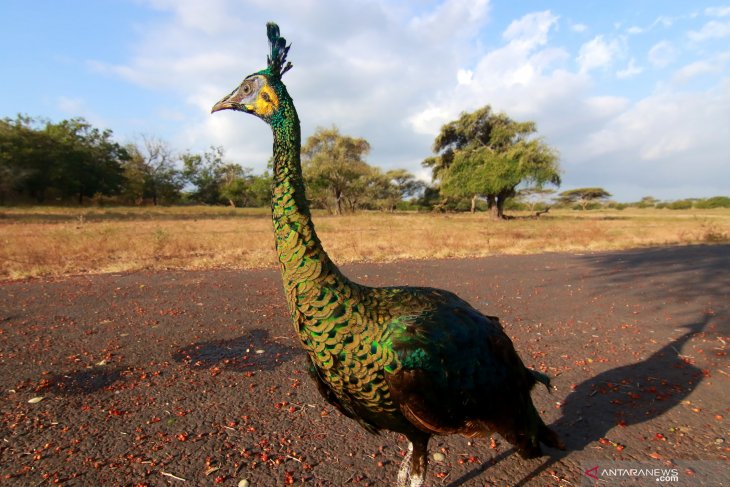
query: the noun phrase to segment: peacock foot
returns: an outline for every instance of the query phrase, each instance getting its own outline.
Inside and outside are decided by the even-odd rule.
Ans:
[[[408,487],[408,481],[410,476],[411,470],[411,461],[413,450],[413,444],[409,441],[407,453],[404,458],[399,469],[397,477],[397,482],[396,487]]]
[[[410,477],[410,485],[407,487],[422,487],[422,486],[424,482],[424,477],[421,475],[416,473],[412,473]]]

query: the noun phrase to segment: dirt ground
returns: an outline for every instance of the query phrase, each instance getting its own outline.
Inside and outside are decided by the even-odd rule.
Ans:
[[[276,269],[255,271],[146,272],[0,283],[0,485],[169,486],[248,485],[392,486],[407,442],[397,434],[370,435],[322,401],[306,373],[303,354],[295,341]],[[570,451],[532,460],[519,459],[505,442],[447,437],[433,437],[426,486],[543,485],[593,485],[585,470],[623,461],[641,465],[678,468],[679,480],[665,485],[728,485],[730,369],[727,358],[730,310],[730,244],[577,255],[553,254],[343,266],[343,270],[355,280],[370,285],[426,285],[452,290],[485,313],[500,316],[525,363],[552,376],[556,388],[551,395],[542,388],[532,392],[537,407],[567,443]],[[621,485],[617,480],[599,485]]]

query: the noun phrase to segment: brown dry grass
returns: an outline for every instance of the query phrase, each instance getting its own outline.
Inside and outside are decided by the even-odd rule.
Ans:
[[[143,209],[138,208],[88,209],[44,208],[6,208],[0,211],[0,278],[6,279],[86,273],[115,272],[151,269],[255,268],[277,265],[268,210],[192,207]],[[554,211],[537,219],[520,219],[498,222],[492,221],[484,214],[460,214],[368,213],[339,217],[316,213],[314,218],[318,233],[325,247],[336,262],[373,261],[486,256],[497,254],[520,254],[557,251],[576,252],[622,249],[648,246],[722,242],[730,240],[730,210],[629,210],[620,211]]]

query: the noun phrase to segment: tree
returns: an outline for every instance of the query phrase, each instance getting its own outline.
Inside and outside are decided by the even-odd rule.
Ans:
[[[548,201],[552,198],[556,191],[550,188],[533,187],[529,187],[518,190],[517,198],[528,207],[529,211],[535,211],[540,206],[549,208]]]
[[[28,188],[27,180],[35,173],[39,164],[37,160],[40,153],[36,148],[42,148],[47,137],[43,136],[31,127],[33,119],[19,115],[14,120],[7,118],[0,120],[0,203],[4,203],[7,197],[16,192],[20,192]],[[43,170],[43,175],[48,178],[47,172]],[[44,187],[49,183],[45,181]]]
[[[123,182],[122,162],[130,156],[123,147],[111,140],[112,130],[100,130],[93,127],[80,117],[69,120],[65,120],[57,124],[47,124],[45,130],[54,142],[54,184],[64,196],[76,196],[80,205],[85,197],[91,197],[97,194],[110,195],[117,194]]]
[[[225,154],[222,147],[211,147],[209,151],[202,154],[187,153],[182,155],[183,165],[183,175],[186,181],[193,185],[196,189],[188,195],[190,200],[206,204],[227,204],[231,206],[264,206],[270,199],[271,178],[267,172],[259,176],[251,175],[252,170],[230,162],[225,161]]]
[[[74,197],[81,205],[84,197],[90,197],[96,194],[112,195],[118,193],[123,181],[121,165],[129,156],[125,148],[112,140],[113,132],[107,129],[101,130],[92,126],[81,117],[54,123],[49,121],[18,115],[15,120],[5,118],[0,125],[0,146],[3,150],[0,159],[0,167],[10,180],[2,186],[5,193],[11,190],[21,193],[26,192],[40,203],[44,201],[49,193],[62,198]]]
[[[385,173],[385,176],[395,188],[399,195],[401,200],[417,197],[419,195],[424,191],[426,184],[422,181],[418,180],[415,176],[405,169],[394,169]]]
[[[383,174],[378,173],[379,187],[379,192],[375,195],[378,207],[383,210],[394,211],[400,202],[411,198],[414,198],[423,193],[426,184],[416,179],[410,172],[404,169],[392,169]]]
[[[652,208],[656,206],[659,202],[660,201],[656,198],[652,196],[643,196],[640,201],[635,204],[639,208]]]
[[[166,142],[153,136],[142,136],[142,145],[136,149],[138,169],[143,174],[143,191],[142,198],[150,198],[155,206],[164,201],[168,203],[179,199],[181,190],[184,186],[185,182],[181,172],[176,166],[178,158]]]
[[[130,157],[123,165],[125,182],[122,192],[124,198],[129,202],[136,204],[142,204],[145,200],[151,201],[153,205],[172,203],[178,201],[185,182],[176,164],[178,159],[165,141],[149,136],[143,136],[141,145],[130,144],[126,147]]]
[[[122,165],[124,180],[121,195],[124,201],[129,204],[135,204],[139,205],[143,203],[145,197],[147,196],[146,191],[148,168],[144,157],[138,147],[133,144],[128,144],[126,148],[129,157]]]
[[[211,147],[210,150],[202,154],[194,154],[189,152],[182,155],[183,167],[183,175],[186,181],[195,186],[195,190],[189,194],[190,199],[197,202],[208,204],[219,204],[224,201],[219,191],[224,179],[224,151],[222,147]]]
[[[246,206],[247,194],[247,188],[249,181],[251,169],[244,168],[237,164],[230,163],[222,166],[219,172],[220,180],[219,187],[219,191],[221,198],[225,199],[231,207],[242,206]]]
[[[432,169],[432,179],[441,182],[440,190],[446,197],[471,198],[473,212],[478,198],[485,198],[494,218],[503,218],[505,201],[515,195],[520,184],[541,187],[547,184],[560,185],[560,178],[557,151],[535,136],[537,126],[532,122],[516,122],[503,113],[494,114],[488,105],[472,113],[462,113],[459,119],[445,124],[436,138],[433,147],[435,155],[423,161],[423,165]]]
[[[610,197],[612,195],[602,188],[596,187],[594,188],[581,188],[565,191],[559,194],[559,201],[563,204],[571,204],[576,203],[580,206],[582,210],[586,210],[589,204],[598,200],[604,200]]]
[[[373,172],[371,167],[362,159],[370,150],[370,144],[364,139],[341,135],[337,127],[327,129],[320,128],[308,138],[301,151],[304,177],[307,181],[308,197],[316,204],[338,215],[342,214],[346,205],[354,209],[365,187],[372,183]]]
[[[242,206],[255,207],[261,207],[266,206],[270,203],[271,199],[272,177],[267,170],[263,174],[250,176],[248,184],[246,188],[246,199]]]
[[[722,196],[715,196],[708,198],[699,200],[695,202],[694,207],[700,209],[726,208],[730,208],[730,197]]]

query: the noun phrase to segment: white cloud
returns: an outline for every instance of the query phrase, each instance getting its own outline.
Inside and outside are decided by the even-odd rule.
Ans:
[[[503,38],[516,48],[525,50],[529,50],[535,47],[544,45],[546,43],[549,30],[554,26],[559,18],[549,11],[544,11],[526,15],[519,19],[512,22],[503,33]]]
[[[631,58],[628,65],[623,69],[616,72],[617,78],[622,79],[626,79],[631,78],[641,73],[642,73],[643,69],[637,65],[635,59]]]
[[[730,187],[723,128],[730,125],[730,86],[724,61],[685,46],[691,38],[678,31],[679,21],[659,16],[650,27],[631,27],[618,38],[613,30],[601,33],[591,26],[591,40],[578,47],[556,35],[562,12],[531,12],[504,25],[499,46],[487,45],[485,31],[494,28],[487,1],[451,0],[427,4],[378,0],[356,2],[279,0],[275,10],[284,35],[293,45],[290,57],[295,66],[285,79],[302,121],[304,138],[318,126],[338,125],[343,133],[368,139],[374,147],[368,162],[388,168],[404,167],[421,176],[429,173],[420,166],[442,124],[487,103],[517,120],[535,120],[542,135],[561,152],[566,186],[601,185],[621,198],[632,198],[613,188],[671,197],[672,188],[702,186],[702,181]],[[175,102],[155,111],[181,126],[173,143],[187,149],[223,145],[230,160],[262,171],[271,153],[271,130],[258,120],[236,113],[209,114],[210,107],[248,74],[264,67],[266,54],[264,22],[272,17],[272,6],[265,0],[217,0],[203,7],[196,0],[150,0],[163,19],[140,27],[133,54],[123,63],[95,62],[95,70],[173,97]],[[643,85],[650,76],[635,77],[647,68],[669,66],[680,58],[684,67],[666,74],[655,87]],[[713,83],[704,93],[687,93],[688,81],[709,73],[711,65],[717,66]],[[646,56],[629,43],[640,40],[656,41]],[[575,32],[587,32],[587,26],[568,22],[562,26]],[[598,74],[609,68],[626,84]],[[701,19],[692,24],[700,37],[704,31]],[[632,85],[632,97],[618,91]],[[632,30],[642,38],[627,36]],[[601,84],[608,78],[613,85]]]
[[[691,31],[688,33],[688,37],[691,41],[698,42],[714,39],[718,39],[730,36],[730,21],[724,22],[714,20],[707,22],[699,31]]]
[[[512,22],[502,35],[507,42],[503,47],[484,53],[471,72],[470,83],[458,83],[416,110],[409,118],[409,123],[416,132],[433,137],[442,125],[463,111],[490,104],[497,110],[506,111],[515,118],[528,117],[539,111],[541,105],[551,103],[554,95],[571,91],[584,82],[580,77],[557,69],[569,59],[567,52],[562,49],[546,47],[550,31],[556,24],[558,17],[549,12],[537,12],[523,17]],[[539,94],[531,93],[537,85],[541,87]]]
[[[720,17],[730,16],[730,6],[725,6],[721,7],[711,7],[704,9],[704,13],[709,16]]]
[[[488,0],[447,0],[432,11],[414,18],[411,22],[411,28],[434,39],[443,39],[457,35],[466,36],[474,34],[474,28],[480,25],[486,18],[488,11],[489,4]]]
[[[675,72],[673,76],[673,81],[680,83],[685,83],[696,77],[709,73],[717,73],[722,69],[719,65],[705,61],[697,61],[692,63],[691,63],[684,66]]]
[[[468,85],[472,83],[473,79],[473,73],[471,70],[459,69],[457,73],[457,79],[458,83],[464,85]]]
[[[665,32],[671,29],[677,21],[684,20],[688,18],[693,18],[695,14],[688,14],[690,15],[673,17],[665,16],[659,16],[652,21],[652,22],[645,26],[633,25],[627,28],[626,32],[631,35],[646,34],[651,32],[658,28],[662,28]],[[616,29],[620,28],[619,24]]]
[[[633,102],[628,97],[591,94],[592,70],[613,64],[622,54],[622,46],[618,40],[609,41],[600,36],[583,45],[578,69],[574,72],[566,69],[567,51],[550,46],[550,29],[540,37],[522,36],[539,41],[526,42],[514,35],[514,26],[504,45],[484,54],[472,71],[471,83],[454,85],[409,118],[414,130],[433,136],[443,123],[456,117],[460,111],[488,103],[497,111],[504,110],[513,118],[535,120],[542,135],[561,152],[566,186],[602,185],[624,199],[650,194],[663,198],[721,193],[721,187],[730,180],[730,166],[726,165],[723,146],[724,128],[730,124],[730,92],[728,82],[705,93],[686,93],[674,91],[668,85]],[[656,66],[666,66],[675,60],[677,53],[673,43],[665,41],[654,45],[649,60]],[[676,79],[698,76],[706,71],[708,65],[700,63],[686,66],[675,73]],[[633,56],[624,68],[616,72],[617,78],[626,79],[643,72]],[[707,175],[698,169],[698,163],[713,175],[713,183],[707,184]],[[510,25],[526,25],[522,18]]]
[[[671,42],[664,40],[666,41],[661,41],[653,45],[648,52],[648,61],[655,67],[662,68],[667,66],[673,62],[677,55],[676,50]]]
[[[727,82],[710,91],[698,93],[667,93],[651,95],[632,105],[601,128],[588,135],[583,145],[578,151],[586,161],[592,164],[606,162],[604,178],[623,179],[652,189],[656,196],[677,198],[676,188],[685,185],[700,186],[704,180],[708,187],[715,185],[717,189],[730,179],[730,168],[716,150],[721,147],[725,138],[725,128],[730,120],[730,91]],[[708,182],[707,174],[713,174],[716,180]]]
[[[577,59],[579,66],[580,73],[584,73],[597,68],[606,68],[610,66],[615,58],[620,54],[620,44],[616,39],[609,42],[605,41],[602,35],[598,35],[588,42],[581,46]]]
[[[405,89],[428,80],[435,86],[452,80],[447,73],[456,73],[467,51],[461,48],[465,40],[448,34],[459,27],[465,36],[474,35],[486,18],[488,1],[450,0],[413,21],[372,2],[357,5],[329,0],[302,5],[302,1],[284,0],[277,3],[277,18],[284,34],[293,44],[290,56],[296,68],[287,74],[287,85],[296,99],[305,137],[317,126],[339,125],[343,132],[371,139],[383,138],[380,117],[397,122],[399,109],[424,93]],[[243,76],[264,67],[267,47],[264,24],[271,16],[267,2],[217,1],[206,5],[205,12],[200,12],[199,2],[190,0],[162,1],[154,0],[154,7],[170,12],[164,21],[141,27],[135,55],[123,64],[93,63],[94,70],[123,78],[140,86],[178,95],[179,108],[196,113],[196,121],[179,138],[184,147],[221,144],[242,164],[262,170],[268,158],[260,155],[270,151],[266,127],[252,119],[221,114],[210,117],[211,105],[236,85]],[[428,147],[430,142],[417,135],[409,134],[407,124],[388,128],[393,141],[375,145],[372,155],[385,165],[392,165],[419,146]],[[246,26],[224,20],[240,18],[237,12],[243,8],[249,12]],[[399,72],[400,90],[385,81],[390,73]],[[246,133],[237,137],[228,123],[245,127]],[[258,149],[252,149],[248,130],[258,134],[253,143]],[[434,64],[432,59],[447,59],[446,63]],[[222,29],[208,27],[222,22]]]

